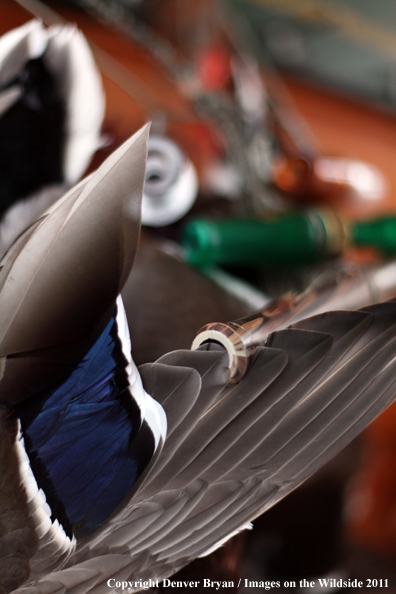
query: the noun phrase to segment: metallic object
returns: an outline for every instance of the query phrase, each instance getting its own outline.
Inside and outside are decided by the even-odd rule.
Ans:
[[[198,179],[196,171],[191,161],[185,156],[174,142],[167,138],[159,136],[151,136],[148,142],[148,153],[142,210],[142,224],[157,227],[171,224],[183,217],[190,209],[195,201],[198,191]]]
[[[355,272],[347,272],[335,278],[321,280],[319,288],[316,283],[299,295],[288,295],[273,302],[270,306],[247,317],[228,323],[210,323],[201,328],[193,342],[191,348],[195,350],[208,341],[219,343],[227,350],[229,357],[229,365],[231,373],[231,383],[236,383],[241,380],[248,368],[250,360],[257,346],[264,346],[270,333],[279,330],[308,317],[334,310],[353,310],[396,297],[396,262],[393,263],[366,271],[359,269]]]

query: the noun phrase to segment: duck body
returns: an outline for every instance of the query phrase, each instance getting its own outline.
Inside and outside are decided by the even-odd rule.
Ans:
[[[13,241],[71,186],[79,181],[86,170],[94,153],[101,145],[101,130],[105,106],[105,98],[100,75],[85,37],[76,27],[71,25],[44,27],[41,21],[34,19],[0,37],[0,255],[4,254]]]

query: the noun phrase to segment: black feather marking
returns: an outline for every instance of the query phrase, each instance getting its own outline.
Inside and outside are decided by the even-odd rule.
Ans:
[[[0,216],[15,201],[31,194],[42,186],[63,181],[63,150],[65,131],[65,106],[56,85],[53,75],[49,72],[41,58],[28,61],[19,76],[4,87],[0,91],[17,83],[23,86],[23,95],[0,119]]]

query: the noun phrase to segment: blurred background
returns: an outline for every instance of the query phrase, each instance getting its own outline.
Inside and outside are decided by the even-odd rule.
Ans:
[[[171,349],[189,348],[197,330],[207,322],[236,320],[287,296],[315,295],[322,286],[337,286],[352,275],[377,301],[396,294],[396,5],[388,0],[0,0],[0,168],[0,251],[4,252],[20,231],[34,220],[24,215],[28,201],[36,216],[71,185],[98,165],[146,121],[152,121],[143,209],[143,231],[136,264],[123,293],[137,313],[129,319],[135,361],[140,364],[157,358]],[[237,536],[214,554],[183,569],[181,579],[242,580],[239,592],[248,593],[245,581],[296,581],[288,590],[299,591],[299,580],[325,578],[372,580],[372,592],[396,592],[396,407],[392,406],[335,459],[269,512],[254,522],[254,530]],[[348,308],[351,302],[347,293],[340,305]],[[371,271],[376,271],[378,283],[371,283]],[[28,25],[33,18],[44,24]]]

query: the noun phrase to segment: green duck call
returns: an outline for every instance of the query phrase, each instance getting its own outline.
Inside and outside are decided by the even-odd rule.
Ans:
[[[189,223],[185,226],[182,241],[186,260],[192,265],[203,268],[211,265],[289,267],[308,264],[341,254],[347,242],[358,247],[372,247],[385,256],[396,256],[396,217],[385,217],[373,220],[347,224],[334,212],[325,208],[305,211],[298,211],[265,219],[230,220],[212,221],[200,219]]]

